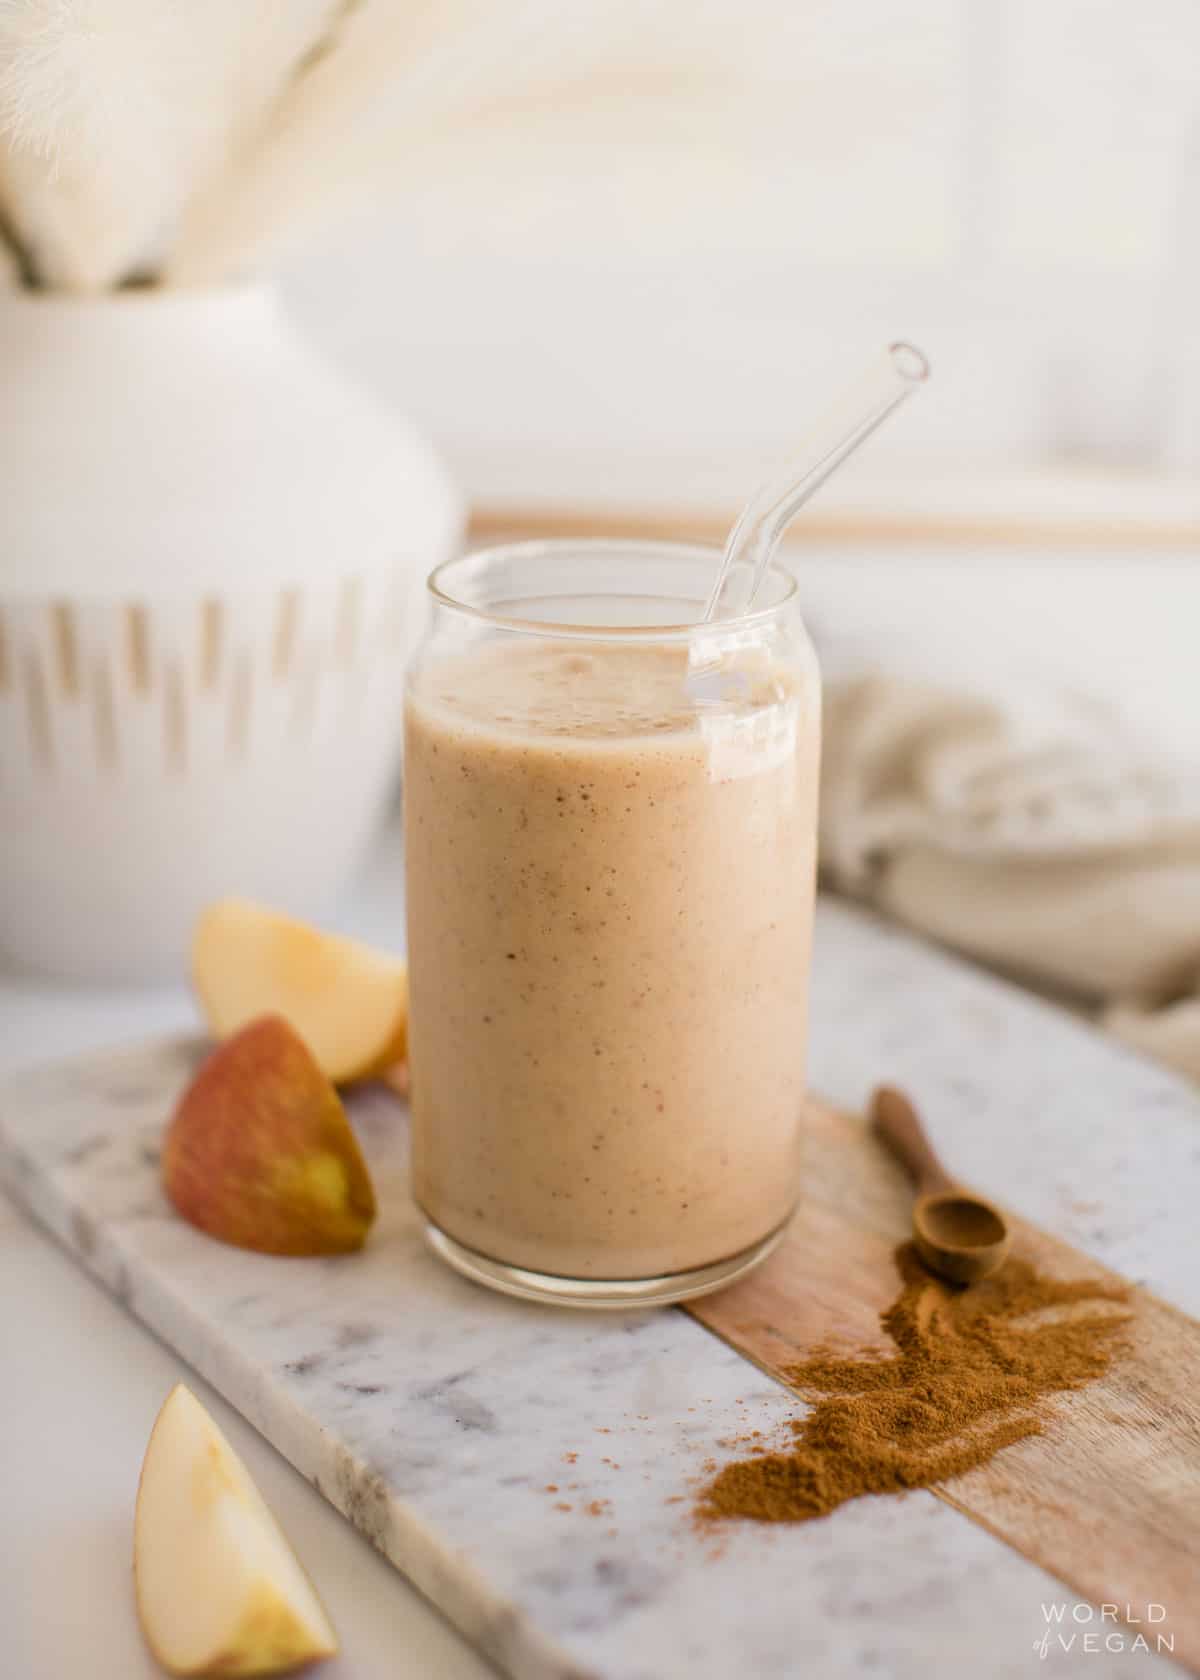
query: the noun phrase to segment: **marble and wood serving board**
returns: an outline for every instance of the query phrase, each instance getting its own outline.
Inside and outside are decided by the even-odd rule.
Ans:
[[[696,1531],[689,1500],[708,1463],[750,1429],[781,1432],[799,1403],[763,1371],[829,1330],[865,1330],[894,1287],[889,1248],[904,1227],[903,1187],[850,1122],[824,1110],[814,1114],[806,1206],[770,1269],[703,1311],[728,1345],[682,1311],[579,1316],[492,1297],[450,1274],[424,1251],[406,1192],[405,1111],[382,1092],[355,1097],[352,1111],[380,1193],[381,1221],[362,1255],[318,1262],[257,1257],[212,1242],[174,1218],[158,1186],[161,1126],[201,1047],[178,1041],[106,1053],[17,1077],[0,1094],[0,1173],[16,1195],[136,1315],[205,1375],[504,1671],[523,1680],[716,1680],[862,1673],[1011,1675],[1028,1671],[1055,1606],[1077,1625],[1081,1599],[1162,1604],[1175,1652],[1157,1670],[1200,1665],[1200,1436],[1196,1433],[1200,1331],[1181,1314],[1200,1312],[1195,1210],[1200,1192],[1200,1100],[1190,1087],[1107,1043],[1073,1020],[843,906],[821,908],[813,1015],[814,1081],[844,1107],[858,1106],[880,1076],[911,1087],[960,1173],[1177,1308],[1145,1303],[1135,1375],[1058,1402],[1051,1432],[933,1496],[861,1501],[816,1524]],[[1126,1675],[1131,1658],[1099,1644],[1060,1659],[1090,1675]],[[1045,1262],[1070,1271],[1075,1257],[1027,1231]]]

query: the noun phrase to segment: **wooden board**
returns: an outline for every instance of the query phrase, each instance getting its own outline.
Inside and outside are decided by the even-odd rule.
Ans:
[[[1092,1386],[1051,1401],[1045,1433],[1002,1450],[991,1462],[937,1490],[937,1494],[1098,1605],[1113,1605],[1153,1643],[1156,1633],[1173,1634],[1175,1657],[1200,1671],[1200,1324],[1145,1291],[1134,1289],[1130,1353]],[[805,1203],[780,1247],[764,1267],[735,1287],[690,1307],[693,1316],[776,1378],[822,1343],[887,1347],[877,1319],[899,1290],[892,1253],[907,1232],[911,1194],[904,1178],[858,1120],[814,1103]],[[1015,1220],[1014,1252],[1056,1277],[1114,1279],[1118,1275],[1026,1222]],[[1152,1605],[1165,1607],[1163,1620],[1147,1620]]]
[[[1090,556],[1096,551],[1126,553],[1191,551],[1200,546],[1200,521],[1171,507],[1156,515],[1124,507],[1098,512],[1094,486],[1072,511],[1043,506],[1036,490],[1022,497],[1020,488],[999,482],[980,504],[946,505],[939,488],[882,501],[879,506],[813,506],[789,533],[788,544],[794,550],[870,544],[921,545],[943,551],[952,547],[1045,548]],[[683,541],[722,546],[738,509],[735,497],[722,507],[634,505],[615,507],[610,503],[481,504],[473,510],[468,534],[479,543],[548,538],[591,538]]]

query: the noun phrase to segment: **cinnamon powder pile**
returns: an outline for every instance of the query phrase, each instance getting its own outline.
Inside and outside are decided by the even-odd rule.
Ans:
[[[894,1255],[903,1287],[880,1321],[897,1352],[886,1356],[839,1357],[824,1349],[782,1373],[804,1396],[820,1396],[809,1415],[792,1423],[794,1441],[788,1450],[762,1453],[722,1468],[700,1495],[696,1513],[704,1520],[738,1517],[774,1522],[811,1520],[860,1495],[893,1493],[943,1482],[987,1461],[1001,1448],[1041,1431],[1041,1404],[1049,1395],[1078,1388],[1103,1374],[1123,1346],[1129,1315],[1112,1311],[1129,1300],[1128,1287],[1094,1280],[1064,1281],[1043,1277],[1028,1263],[1011,1257],[994,1276],[965,1289],[943,1282],[925,1270],[910,1243]]]

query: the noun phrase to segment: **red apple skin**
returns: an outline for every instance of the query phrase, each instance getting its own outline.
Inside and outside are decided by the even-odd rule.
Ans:
[[[162,1159],[163,1182],[168,1197],[184,1219],[220,1241],[276,1255],[329,1255],[361,1248],[376,1213],[375,1199],[369,1173],[338,1094],[297,1034],[281,1016],[257,1018],[212,1051],[181,1098],[167,1130]]]

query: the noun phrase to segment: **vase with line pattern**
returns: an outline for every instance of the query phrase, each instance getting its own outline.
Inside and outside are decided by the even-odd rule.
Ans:
[[[238,892],[314,917],[327,912],[347,884],[375,829],[397,773],[404,664],[425,575],[459,543],[462,506],[437,456],[420,436],[311,351],[265,290],[215,292],[127,292],[90,300],[13,293],[0,299],[0,816],[5,841],[0,893],[0,952],[22,965],[68,976],[138,978],[180,972],[194,916],[211,897]]]

